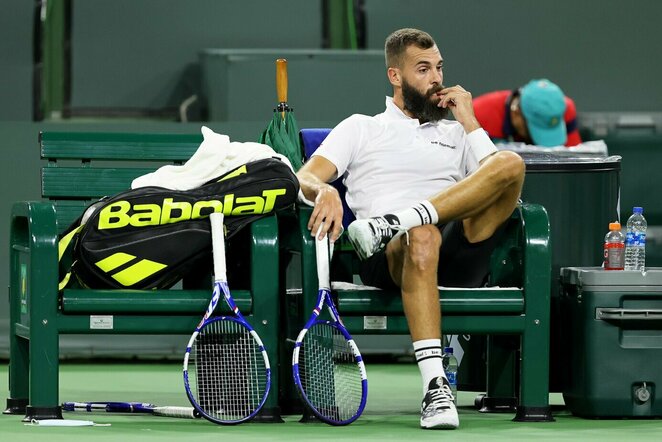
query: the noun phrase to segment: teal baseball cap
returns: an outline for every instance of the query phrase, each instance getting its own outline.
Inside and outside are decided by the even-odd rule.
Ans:
[[[534,144],[547,147],[564,145],[567,139],[567,134],[564,116],[566,108],[565,95],[557,85],[546,79],[534,79],[520,89],[520,105],[522,113],[526,121],[528,130]]]

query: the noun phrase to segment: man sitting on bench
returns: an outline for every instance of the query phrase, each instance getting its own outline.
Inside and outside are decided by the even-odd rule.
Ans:
[[[362,260],[361,277],[365,284],[385,288],[400,288],[404,309],[423,381],[423,395],[420,424],[424,428],[458,428],[459,419],[441,359],[441,315],[437,285],[469,287],[480,287],[487,276],[490,256],[497,240],[500,227],[515,209],[524,180],[525,167],[521,158],[513,152],[498,151],[474,116],[471,94],[459,86],[443,87],[442,59],[439,49],[429,34],[415,29],[400,29],[386,39],[385,52],[388,78],[393,88],[393,98],[386,97],[386,111],[373,117],[356,114],[342,121],[330,134],[298,174],[304,196],[315,203],[308,227],[314,233],[324,221],[321,237],[327,234],[335,241],[342,232],[342,205],[338,192],[329,183],[341,175],[347,188],[346,202],[358,219],[348,229],[349,238]],[[457,121],[444,120],[450,110]]]

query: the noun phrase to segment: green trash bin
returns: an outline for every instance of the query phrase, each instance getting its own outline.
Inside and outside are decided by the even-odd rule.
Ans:
[[[546,208],[550,221],[552,257],[551,281],[550,368],[550,391],[562,392],[562,380],[558,374],[562,347],[559,333],[568,323],[559,310],[559,272],[562,267],[584,267],[602,265],[602,244],[610,222],[621,219],[619,206],[621,157],[556,151],[520,153],[526,164],[526,175],[522,196],[523,201],[541,204]]]
[[[517,149],[516,145],[513,149],[524,159],[526,166],[526,176],[521,200],[544,205],[550,218],[552,252],[551,295],[550,391],[561,392],[563,384],[560,374],[561,354],[561,331],[566,325],[559,308],[559,271],[562,266],[590,266],[600,264],[602,259],[602,242],[609,222],[619,219],[619,202],[621,158],[617,156],[607,157],[603,154],[581,154],[570,151],[537,151]],[[502,336],[494,336],[489,343],[485,336],[471,336],[470,341],[461,342],[464,355],[458,371],[458,380],[461,389],[468,391],[486,391],[486,356],[488,351],[492,351],[492,355],[503,353],[511,354],[518,341]],[[493,387],[489,404],[483,403],[484,397],[476,397],[476,404],[480,407],[506,411],[514,409],[516,392],[516,360],[500,360],[501,375],[490,380]],[[510,150],[509,145],[500,145],[500,149]]]
[[[619,205],[621,157],[617,156],[608,157],[602,154],[581,154],[570,151],[533,151],[513,148],[524,159],[526,166],[526,176],[521,200],[544,205],[550,218],[552,257],[551,281],[550,370],[550,391],[562,392],[563,383],[561,375],[562,353],[561,330],[567,325],[559,307],[559,272],[562,267],[599,265],[602,261],[602,244],[609,222],[619,219]],[[464,357],[458,371],[458,380],[461,389],[469,391],[486,391],[486,355],[491,344],[494,353],[507,352],[518,342],[507,337],[495,336],[489,345],[486,336],[472,336],[470,342],[462,342]],[[492,408],[507,410],[512,409],[516,386],[516,360],[499,362],[504,366],[503,376],[490,381],[497,386],[490,401],[498,405]],[[509,150],[508,145],[501,145],[500,149]]]
[[[644,273],[635,271],[606,271],[598,267],[570,267],[561,269],[562,294],[561,298],[562,310],[568,324],[563,331],[563,354],[561,358],[564,381],[563,396],[567,407],[574,415],[597,418],[622,417],[662,417],[662,392],[656,389],[662,387],[662,268],[651,268]]]

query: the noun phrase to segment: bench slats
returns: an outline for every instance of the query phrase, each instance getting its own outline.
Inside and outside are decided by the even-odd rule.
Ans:
[[[170,314],[156,315],[141,315],[137,314],[113,315],[112,326],[102,327],[91,327],[91,321],[88,315],[79,314],[77,315],[58,315],[58,329],[60,334],[140,334],[144,335],[165,334],[181,334],[190,335],[195,328],[199,321],[199,317],[188,315],[174,315]],[[181,345],[186,345],[184,340]]]
[[[491,313],[489,314],[520,313],[524,312],[524,295],[521,289],[513,288],[511,289],[497,289],[491,290],[487,289],[445,290],[440,290],[440,303],[443,308],[444,315],[468,313],[476,314]],[[394,292],[384,292],[382,297],[377,290],[353,290],[349,291],[339,290],[334,292],[338,297],[338,308],[340,313],[369,315],[378,312],[383,315],[396,314],[403,315],[403,308],[401,295],[394,296]]]
[[[125,290],[99,290],[65,289],[62,298],[62,309],[65,314],[133,314],[138,313],[157,314],[161,313],[180,314],[199,313],[202,318],[211,298],[211,287],[210,290],[155,290],[147,291]],[[251,292],[247,290],[233,290],[232,294],[237,305],[243,314],[249,314],[252,310]],[[224,302],[220,302],[216,313],[229,313],[230,311]]]
[[[106,196],[113,195],[130,189],[132,180],[137,177],[154,171],[154,168],[104,168],[48,167],[42,169],[42,196],[46,198],[83,198],[96,199]]]
[[[79,217],[82,215],[85,209],[91,202],[90,200],[57,200],[53,202],[56,212],[57,229],[60,234],[68,227]]]
[[[468,315],[445,315],[442,319],[442,333],[447,334],[515,334],[521,333],[525,327],[525,315],[516,316],[503,315],[499,316],[489,315]],[[353,334],[410,334],[406,318],[402,316],[374,317],[354,316],[342,317],[345,327]]]
[[[82,159],[148,161],[187,161],[197,149],[203,138],[200,134],[141,134],[46,132],[40,135],[41,157],[45,159]]]

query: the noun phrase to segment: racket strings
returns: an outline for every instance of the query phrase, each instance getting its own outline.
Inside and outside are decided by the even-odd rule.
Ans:
[[[267,381],[265,359],[259,346],[247,328],[232,320],[216,320],[205,325],[200,331],[191,349],[191,361],[195,366],[193,370],[189,369],[189,373],[194,373],[193,380],[190,384],[191,390],[200,408],[211,417],[223,421],[237,421],[249,416],[259,407],[265,394]]]
[[[319,413],[328,418],[339,422],[348,420],[356,415],[360,407],[362,396],[362,379],[360,370],[351,347],[342,333],[333,326],[318,323],[312,326],[305,335],[302,344],[299,357],[299,371],[302,388],[311,404]]]

